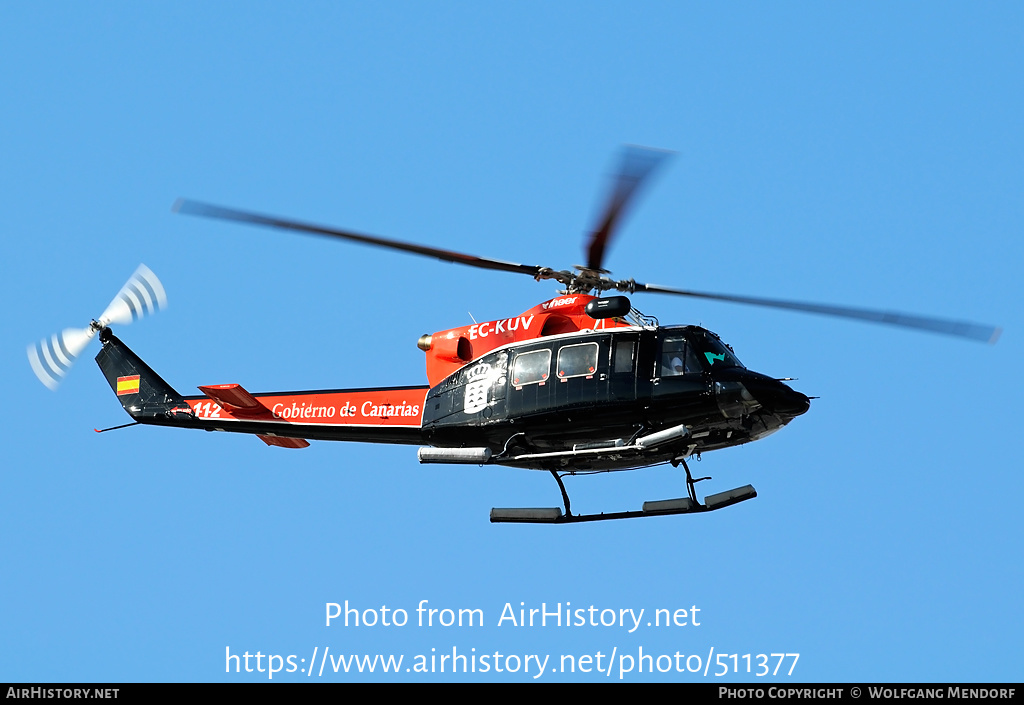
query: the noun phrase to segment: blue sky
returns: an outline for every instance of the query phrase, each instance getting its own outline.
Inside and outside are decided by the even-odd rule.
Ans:
[[[0,510],[0,681],[261,681],[269,673],[225,673],[225,652],[293,656],[299,669],[273,680],[535,681],[527,654],[551,657],[540,680],[619,681],[624,655],[755,654],[753,672],[623,673],[623,681],[1020,681],[1022,560],[1018,431],[1021,357],[1024,11],[1013,3],[793,4],[425,3],[175,3],[169,7],[111,2],[4,5],[0,10],[0,201],[6,221],[4,372],[9,408]],[[252,391],[418,384],[425,380],[420,334],[518,314],[555,294],[557,286],[373,249],[171,214],[173,199],[183,196],[494,257],[561,268],[576,264],[623,142],[676,151],[634,208],[605,260],[616,276],[677,287],[900,310],[1003,325],[997,346],[810,316],[649,295],[633,302],[664,323],[702,323],[732,344],[743,363],[821,399],[784,431],[747,447],[707,454],[694,471],[713,476],[704,494],[752,483],[759,498],[714,514],[553,527],[488,524],[492,506],[558,506],[558,489],[546,474],[519,470],[418,465],[414,448],[320,443],[300,451],[270,448],[251,437],[144,428],[94,434],[127,420],[87,352],[55,394],[38,384],[24,356],[27,343],[95,317],[141,261],[157,272],[168,291],[169,310],[116,333],[183,394],[201,384],[240,383]],[[699,627],[499,627],[505,604],[622,610],[700,609]],[[676,471],[657,469],[566,480],[577,511],[622,511],[686,491]],[[419,655],[452,654],[518,656],[500,671],[425,674],[404,670]],[[305,673],[314,650],[335,655],[403,655],[399,673]],[[348,602],[363,609],[407,610],[406,627],[326,627],[325,604]],[[435,609],[479,609],[483,627],[418,627],[415,609],[424,600]],[[800,653],[792,676],[757,676],[757,653]],[[560,658],[601,652],[611,673],[562,672]]]

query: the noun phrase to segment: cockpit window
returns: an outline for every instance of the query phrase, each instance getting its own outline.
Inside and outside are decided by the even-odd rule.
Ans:
[[[695,373],[722,368],[743,366],[731,349],[714,334],[698,327],[663,329],[661,344],[656,373],[663,377]]]
[[[659,361],[659,374],[663,377],[702,372],[702,367],[693,347],[682,333],[668,335],[663,339]]]
[[[744,367],[729,347],[714,335],[706,333],[703,337],[702,344],[703,351],[699,354],[703,359],[707,361],[707,366],[713,369],[717,367]]]

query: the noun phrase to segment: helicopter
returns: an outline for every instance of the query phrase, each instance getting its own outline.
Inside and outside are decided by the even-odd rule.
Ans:
[[[874,310],[686,290],[609,277],[603,259],[625,213],[643,185],[671,153],[643,147],[625,146],[610,192],[585,248],[586,264],[562,270],[483,257],[183,199],[174,202],[173,212],[322,236],[415,254],[473,267],[528,275],[539,281],[554,280],[565,287],[558,295],[515,316],[421,335],[416,345],[425,353],[427,385],[253,393],[236,383],[199,386],[200,395],[181,395],[110,331],[110,325],[127,323],[162,307],[167,299],[158,277],[142,265],[102,315],[83,329],[68,329],[29,348],[30,365],[43,383],[54,389],[93,336],[103,343],[95,361],[133,423],[105,430],[143,424],[257,435],[267,445],[298,450],[317,440],[417,445],[419,463],[491,465],[545,471],[557,481],[563,507],[491,509],[491,523],[570,523],[708,512],[757,497],[750,484],[698,498],[696,484],[711,477],[694,478],[686,461],[707,452],[752,443],[776,432],[809,410],[812,398],[789,387],[787,381],[749,370],[717,334],[698,325],[665,326],[632,306],[630,294],[657,293],[812,313],[885,324],[994,343],[1001,331],[995,326]],[[637,469],[664,464],[684,469],[687,496],[647,502],[638,510],[590,514],[573,513],[563,477]]]

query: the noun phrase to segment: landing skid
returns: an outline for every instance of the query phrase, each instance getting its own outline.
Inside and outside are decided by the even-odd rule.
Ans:
[[[492,508],[490,516],[491,523],[533,523],[556,524],[585,522],[706,512],[723,508],[756,497],[756,491],[750,484],[717,494],[706,496],[703,504],[698,502],[695,490],[695,483],[708,478],[693,479],[685,462],[679,459],[686,472],[686,480],[689,497],[648,502],[644,503],[642,510],[611,513],[576,515],[571,513],[569,497],[559,474],[555,470],[550,471],[558,484],[562,495],[565,511],[559,508]]]

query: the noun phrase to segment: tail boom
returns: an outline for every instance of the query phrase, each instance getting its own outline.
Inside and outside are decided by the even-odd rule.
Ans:
[[[307,439],[420,445],[424,443],[421,427],[423,408],[428,387],[424,386],[278,392],[253,394],[236,384],[200,386],[203,395],[183,396],[171,387],[107,328],[99,334],[103,346],[96,360],[126,412],[138,423],[258,435],[266,444],[290,448],[306,447]]]
[[[199,387],[206,395],[184,398],[201,427],[263,435],[320,440],[341,440],[384,443],[423,444],[421,429],[423,404],[428,390],[426,386],[303,391],[250,394],[238,385],[219,385],[215,387]],[[230,402],[241,400],[248,402],[243,406],[236,406]]]

